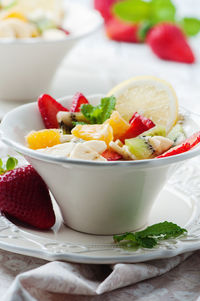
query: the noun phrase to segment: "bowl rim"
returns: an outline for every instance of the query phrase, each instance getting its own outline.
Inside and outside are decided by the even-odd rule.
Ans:
[[[69,41],[74,41],[86,37],[101,28],[104,22],[103,18],[99,12],[97,10],[89,8],[83,5],[79,4],[72,4],[70,3],[71,6],[76,6],[84,8],[86,8],[88,12],[92,13],[95,17],[97,21],[95,25],[85,32],[83,33],[66,35],[66,37],[62,39],[51,39],[53,40],[42,39],[41,37],[35,38],[24,38],[19,39],[15,38],[0,38],[0,46],[9,45],[21,45],[32,46],[36,44],[37,45],[46,45],[54,43],[63,44]]]
[[[132,161],[94,161],[74,159],[65,158],[61,156],[59,157],[49,155],[37,152],[37,151],[30,149],[24,145],[18,142],[12,140],[4,135],[3,126],[6,127],[6,120],[9,116],[9,115],[22,110],[27,107],[33,107],[37,105],[37,102],[33,102],[26,104],[22,105],[8,112],[3,118],[0,127],[0,132],[1,140],[7,145],[13,148],[18,152],[25,156],[47,162],[56,164],[60,164],[64,165],[67,164],[87,166],[112,167],[112,166],[125,167],[132,167],[134,166],[140,168],[145,168],[160,167],[171,164],[177,163],[200,155],[200,146],[198,146],[193,149],[183,153],[176,155],[163,158],[138,160]],[[183,110],[187,113],[186,114],[194,116],[199,118],[199,126],[200,124],[200,115],[189,110],[182,106],[179,108]],[[62,97],[56,100],[61,103],[67,101],[73,97],[72,95],[68,96]],[[90,98],[98,98],[106,96],[102,94],[94,94],[86,97]]]

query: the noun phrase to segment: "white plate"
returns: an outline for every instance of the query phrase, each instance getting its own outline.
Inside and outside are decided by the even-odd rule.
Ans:
[[[171,257],[184,252],[196,250],[200,248],[200,180],[199,158],[191,159],[179,169],[178,169],[160,195],[154,206],[149,220],[149,224],[160,222],[165,220],[174,222],[183,227],[187,227],[188,235],[180,238],[163,241],[156,247],[152,249],[139,249],[135,251],[126,250],[115,245],[111,236],[96,236],[77,232],[63,225],[61,219],[57,206],[55,206],[57,218],[57,222],[52,231],[39,231],[24,227],[24,226],[11,223],[6,217],[0,215],[0,248],[17,253],[32,256],[49,260],[64,260],[73,262],[103,264],[108,263],[128,262],[130,263],[162,258]]]

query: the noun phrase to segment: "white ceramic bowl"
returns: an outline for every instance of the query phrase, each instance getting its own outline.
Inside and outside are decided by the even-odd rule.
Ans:
[[[12,101],[26,101],[35,100],[37,96],[44,92],[46,92],[50,86],[56,71],[64,57],[74,46],[79,40],[96,31],[103,23],[102,18],[98,12],[80,5],[72,3],[74,1],[68,1],[66,8],[66,21],[63,26],[72,33],[64,39],[60,40],[44,40],[40,38],[24,39],[0,39],[0,99]]]
[[[169,176],[173,173],[173,169],[177,168],[177,164],[200,154],[200,147],[180,155],[159,159],[134,161],[114,162],[101,162],[74,160],[61,157],[54,157],[42,154],[33,150],[29,149],[25,146],[25,136],[32,130],[39,130],[44,128],[44,126],[36,103],[30,103],[22,106],[8,113],[2,121],[1,128],[2,140],[8,145],[12,147],[23,155],[35,168],[45,181],[60,207],[64,221],[67,225],[76,230],[83,232],[102,235],[121,233],[128,231],[133,231],[145,226],[154,202]],[[199,117],[192,115],[193,120],[187,112],[189,122],[187,123],[186,130],[188,134],[199,130]],[[100,96],[88,97],[91,103],[95,104],[99,103]],[[65,106],[69,105],[71,101],[71,97],[67,97],[60,102]]]

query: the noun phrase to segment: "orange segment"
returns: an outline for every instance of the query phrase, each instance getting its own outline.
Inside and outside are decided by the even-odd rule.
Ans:
[[[36,149],[40,149],[48,147],[51,147],[55,145],[60,144],[60,134],[59,130],[50,129],[50,130],[33,131],[26,136],[26,140],[29,148],[36,150]]]
[[[113,139],[113,131],[112,127],[108,124],[96,124],[94,125],[78,125],[72,130],[72,134],[77,137],[86,140],[100,140],[105,141],[108,146]]]
[[[129,124],[123,119],[119,113],[120,112],[114,111],[110,117],[105,123],[107,123],[112,127],[113,131],[114,140],[116,140],[120,137],[128,130],[129,126]]]
[[[6,14],[4,18],[4,19],[15,18],[20,19],[22,21],[27,22],[27,19],[22,13],[18,12],[11,12],[7,14]]]

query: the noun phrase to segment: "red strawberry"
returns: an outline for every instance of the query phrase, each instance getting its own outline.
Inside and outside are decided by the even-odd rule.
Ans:
[[[122,156],[116,152],[112,150],[108,149],[104,151],[101,155],[109,161],[116,161],[122,159]]]
[[[52,205],[49,193],[46,185],[42,179],[30,164],[24,167],[20,167],[6,172],[0,176],[0,211],[13,217],[32,226],[36,227],[40,229],[49,229],[54,225],[55,221],[55,216]]]
[[[124,144],[125,139],[135,138],[136,137],[146,131],[155,126],[155,124],[149,119],[141,115],[136,112],[132,117],[129,122],[130,123],[130,127],[128,129],[120,138],[120,139]]]
[[[123,42],[137,43],[140,42],[138,34],[139,25],[137,24],[133,24],[127,23],[118,19],[114,17],[113,17],[106,23],[105,27],[107,36],[111,39],[116,41]]]
[[[94,8],[98,10],[101,14],[103,17],[105,21],[107,21],[111,18],[112,14],[111,12],[111,8],[114,3],[118,1],[119,0],[94,0]]]
[[[48,129],[51,128],[58,128],[58,124],[56,116],[59,111],[69,111],[49,95],[45,94],[42,94],[38,99],[38,104],[39,110],[41,114],[42,118],[46,128]]]
[[[156,55],[162,59],[166,60],[170,60],[179,62],[190,63],[194,63],[195,59],[194,55],[187,41],[185,36],[179,27],[173,24],[163,23],[157,25],[150,30],[147,36],[147,42],[150,46],[152,50]]]
[[[71,107],[70,112],[80,112],[80,108],[82,104],[89,104],[88,100],[87,100],[83,94],[78,92],[78,93],[75,94],[72,100],[72,104]]]
[[[190,150],[194,147],[199,143],[200,143],[200,131],[194,134],[190,137],[185,140],[185,141],[178,145],[170,149],[163,154],[155,158],[162,158],[171,156],[183,153]]]

